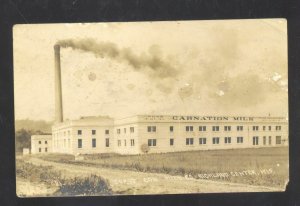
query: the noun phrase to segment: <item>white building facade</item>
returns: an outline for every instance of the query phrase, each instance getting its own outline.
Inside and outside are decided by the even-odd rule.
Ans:
[[[71,121],[67,121],[54,125],[52,129],[52,145],[54,153],[84,154],[99,153],[139,154],[150,153],[159,153],[198,150],[230,149],[241,148],[278,147],[288,145],[288,123],[286,118],[276,117],[240,117],[192,116],[160,116],[139,115],[122,119],[114,120],[108,117],[89,117]]]
[[[114,120],[108,117],[85,117],[78,120],[73,120],[67,121],[53,125],[52,130],[52,142],[53,152],[56,153],[83,154],[98,153],[113,153],[113,128]]]
[[[32,135],[31,138],[31,153],[34,154],[39,154],[52,153],[52,135]]]

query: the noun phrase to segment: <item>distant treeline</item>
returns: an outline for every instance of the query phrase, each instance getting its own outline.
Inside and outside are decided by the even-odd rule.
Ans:
[[[24,120],[16,120],[15,123],[15,131],[17,131],[21,129],[36,131],[41,131],[47,133],[51,133],[51,130],[52,122],[48,122],[43,120],[30,120],[26,119]]]
[[[44,134],[50,134],[51,132],[51,127],[52,123],[40,120],[41,121],[27,120],[16,120],[15,123],[15,148],[17,153],[22,152],[23,148],[30,148],[31,146],[31,135]]]

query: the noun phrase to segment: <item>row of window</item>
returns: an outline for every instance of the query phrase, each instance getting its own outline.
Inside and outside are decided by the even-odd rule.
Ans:
[[[68,136],[70,136],[70,130],[66,131],[68,132],[64,131],[63,133],[63,137],[64,135],[65,137],[67,132]],[[61,131],[61,133],[62,133],[62,132]],[[58,133],[57,134],[58,136]]]
[[[220,126],[212,126],[212,131],[220,131]],[[224,131],[231,131],[232,127],[230,126],[224,126]],[[243,131],[244,127],[242,126],[236,126],[236,130],[239,131]],[[193,126],[186,126],[186,131],[193,131]],[[206,131],[206,126],[199,126],[199,131]],[[254,131],[258,131],[259,130],[259,126],[252,126],[252,130]],[[275,130],[278,131],[282,130],[281,129],[281,126],[275,126]],[[267,126],[266,128],[266,126],[262,126],[262,130],[265,131],[266,131]],[[268,130],[270,131],[272,130],[272,126],[268,126]],[[171,129],[170,127],[170,132],[171,130],[172,132],[173,131],[173,127],[172,127],[172,131]]]
[[[80,135],[82,135],[82,130],[77,130],[77,134]],[[92,135],[96,135],[96,130],[91,130]],[[105,130],[105,134],[107,135],[111,132],[108,130],[109,129]]]
[[[82,130],[77,130],[77,135],[82,135]],[[91,130],[91,134],[94,135],[96,135],[96,130]],[[107,135],[111,132],[108,130],[109,129],[105,130],[105,134]],[[66,136],[66,131],[63,132],[64,136]],[[68,136],[70,136],[70,131],[68,131]]]
[[[148,146],[156,146],[157,144],[157,140],[155,139],[148,139]],[[259,145],[259,137],[257,136],[253,136],[252,140],[252,144],[255,145]],[[203,145],[207,144],[207,138],[203,137],[199,139],[199,145]],[[194,145],[194,138],[186,138],[186,145]],[[212,140],[212,144],[219,144],[220,142],[220,137],[213,137]],[[229,137],[224,137],[224,143],[227,144],[231,144],[233,138]],[[236,142],[240,144],[244,143],[244,138],[242,137],[236,137]],[[97,141],[94,137],[92,140],[92,148],[96,148],[97,146]],[[78,148],[82,148],[83,144],[82,139],[78,139]],[[281,144],[281,136],[276,136],[276,144]],[[109,138],[105,138],[105,146],[108,147],[110,146]],[[263,145],[267,145],[267,137],[263,135]],[[134,139],[130,139],[130,146],[134,146],[135,145],[135,141]],[[272,138],[270,135],[268,138],[268,144],[271,145],[272,143]],[[118,139],[117,143],[118,147],[122,146],[122,141]],[[170,145],[173,146],[174,144],[174,140],[172,137],[170,140]],[[127,140],[123,140],[123,146],[127,146]],[[47,152],[47,148],[45,148],[45,152]],[[38,149],[41,150],[41,148]]]
[[[130,133],[134,133],[134,127],[130,127],[129,129]],[[121,130],[119,127],[117,130],[117,134],[121,134]],[[125,133],[126,135],[127,129],[128,128],[123,128],[124,135]]]
[[[135,146],[135,140],[134,139],[130,139],[130,146]],[[117,143],[118,147],[122,146],[122,140],[118,140]],[[123,141],[123,146],[127,146],[127,141],[125,138]]]
[[[156,132],[156,126],[147,126],[147,131],[150,132]],[[193,132],[194,130],[194,126],[186,126],[186,131],[189,132]],[[270,131],[272,130],[272,126],[262,126],[262,131],[266,131],[268,127],[269,132]],[[207,131],[207,126],[199,126],[199,131]],[[212,131],[220,131],[220,126],[212,126]],[[230,131],[232,130],[232,126],[224,126],[224,131]],[[239,131],[243,131],[245,127],[241,126],[236,126],[236,130]],[[258,131],[259,130],[259,126],[252,126],[252,130],[254,131]],[[275,130],[277,131],[279,131],[281,130],[281,126],[275,126]],[[170,132],[174,132],[174,126],[170,126],[169,129]],[[130,127],[129,129],[130,133],[134,133],[134,127]],[[77,134],[79,135],[82,135],[82,130],[77,130]],[[93,135],[96,135],[96,130],[91,130],[91,134]],[[117,129],[117,134],[121,134],[121,128]],[[109,129],[105,130],[105,134],[107,135],[111,132],[108,130]],[[127,129],[127,128],[123,128],[123,131],[126,135]],[[70,133],[70,131],[68,131],[68,136]],[[65,133],[64,131],[64,135],[65,137]]]
[[[148,132],[156,132],[156,126],[148,126],[147,129]],[[184,129],[188,132],[193,132],[194,130],[194,126],[186,126],[186,129]],[[207,127],[209,126],[199,126],[199,131],[207,131]],[[220,126],[212,126],[212,131],[220,131]],[[224,126],[224,131],[230,131],[232,130],[232,126]],[[244,126],[236,126],[236,130],[238,131],[242,131],[244,130]],[[252,129],[253,131],[257,131],[259,130],[259,126],[253,126]],[[281,129],[281,126],[275,126],[275,130],[278,131],[282,130]],[[174,127],[172,126],[170,126],[169,129],[170,132],[174,132]],[[262,126],[262,130],[265,131],[267,130],[267,126]],[[270,131],[272,130],[272,126],[268,126],[268,130]]]
[[[46,144],[48,144],[47,140],[43,142]],[[42,141],[38,141],[39,144],[42,144]]]
[[[134,127],[130,127],[129,129],[130,133],[134,133]],[[82,135],[82,130],[78,130],[77,133],[78,135]],[[121,129],[119,129],[121,128],[117,129],[117,134],[121,134]],[[109,130],[105,130],[105,134],[107,135],[111,132]],[[92,135],[96,135],[96,130],[92,130]],[[126,135],[127,129],[127,128],[123,128],[123,131]]]
[[[194,138],[186,138],[186,145],[194,145]],[[212,140],[212,144],[219,144],[220,140],[220,138],[218,137],[213,137]],[[199,144],[202,145],[206,144],[207,142],[207,138],[199,138]],[[225,137],[224,139],[224,143],[226,144],[230,144],[231,142],[231,137]],[[243,143],[243,137],[237,137],[237,143]],[[174,139],[170,139],[170,144],[171,146],[174,145]]]
[[[82,139],[78,139],[77,144],[78,148],[83,148],[83,143]],[[94,137],[92,140],[92,148],[96,148],[97,146],[97,141]],[[109,147],[110,145],[110,143],[109,138],[105,138],[105,147]]]
[[[71,148],[71,143],[70,139],[68,139],[68,143],[66,139],[63,139],[63,145],[61,145],[59,144],[60,140],[59,142],[56,138],[56,140],[54,140],[54,144],[56,147],[59,146],[63,146],[63,148],[67,148],[65,147]]]
[[[41,153],[42,152],[42,148],[39,148],[39,153]],[[48,148],[45,148],[44,151],[47,152],[48,152]]]
[[[157,144],[157,140],[155,139],[148,139],[148,146],[156,146]],[[252,140],[253,140],[252,144],[255,145],[259,145],[259,137],[257,136],[253,136]],[[186,138],[186,145],[194,145],[194,138]],[[207,142],[207,138],[203,137],[204,138],[199,138],[199,144],[201,145],[205,145]],[[219,144],[220,142],[220,137],[213,137],[212,140],[212,144]],[[231,144],[232,140],[232,138],[230,137],[224,137],[224,143],[227,144]],[[242,137],[236,137],[236,141],[238,144],[242,144],[244,142],[244,138]],[[276,144],[281,144],[281,136],[276,136]],[[267,145],[267,137],[265,136],[263,136],[263,145]],[[272,138],[270,135],[268,138],[268,144],[271,145],[272,143]],[[172,137],[170,140],[170,146],[173,146],[174,144],[174,140]]]

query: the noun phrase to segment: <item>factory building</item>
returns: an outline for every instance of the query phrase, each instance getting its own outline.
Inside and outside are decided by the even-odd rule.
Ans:
[[[113,126],[114,120],[108,117],[84,117],[77,120],[73,120],[65,121],[60,123],[56,123],[52,128],[52,144],[54,153],[62,153],[77,154],[86,153],[84,154],[93,153],[109,153],[113,152]]]
[[[52,135],[32,135],[31,138],[31,153],[34,154],[38,154],[51,153],[52,151]]]
[[[46,152],[78,154],[103,153],[136,154],[174,152],[179,151],[202,150],[228,149],[243,148],[277,147],[288,145],[288,123],[286,118],[278,117],[239,117],[217,116],[189,116],[167,115],[141,115],[115,120],[108,117],[86,117],[75,120],[64,120],[63,115],[63,104],[61,74],[60,49],[60,45],[54,45],[54,54],[55,108],[55,123],[52,128],[52,137],[47,137],[47,145],[41,137],[32,137],[32,153],[37,153],[37,151]],[[51,140],[52,148],[47,147]],[[39,141],[44,142],[44,146],[41,145]]]
[[[62,153],[79,154],[102,153],[137,154],[175,152],[179,151],[202,150],[228,149],[243,148],[277,147],[288,145],[288,126],[286,118],[274,117],[237,117],[191,116],[157,116],[140,115],[136,116],[114,120],[108,117],[88,117],[73,121],[67,121],[60,123],[54,125],[52,129],[52,140],[53,152]]]

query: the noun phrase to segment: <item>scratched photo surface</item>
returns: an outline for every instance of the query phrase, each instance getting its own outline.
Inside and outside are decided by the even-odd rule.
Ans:
[[[246,20],[173,21],[108,23],[48,24],[15,25],[13,29],[14,81],[16,176],[16,192],[19,197],[64,196],[88,196],[202,193],[257,192],[284,191],[289,180],[288,129],[287,23],[285,19],[253,19]]]

